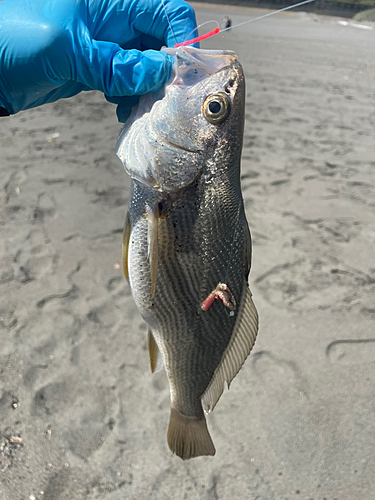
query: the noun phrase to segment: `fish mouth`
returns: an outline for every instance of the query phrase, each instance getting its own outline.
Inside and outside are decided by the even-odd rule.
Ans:
[[[216,50],[198,49],[191,46],[187,47],[171,48],[163,48],[162,51],[172,56],[176,56],[176,66],[182,65],[176,72],[184,72],[184,68],[187,66],[195,66],[193,67],[202,69],[210,76],[216,73],[225,67],[230,66],[239,59],[236,53],[230,50]]]
[[[226,50],[210,50],[198,49],[190,47],[180,47],[176,49],[172,48],[165,48],[161,50],[174,58],[172,77],[171,85],[177,86],[181,88],[188,88],[193,86],[197,83],[208,78],[224,69],[233,66],[238,59],[237,55],[232,51]]]
[[[192,153],[199,154],[203,151],[199,149],[194,149],[179,145],[171,142],[164,138],[162,138],[161,141],[163,143],[174,148]]]

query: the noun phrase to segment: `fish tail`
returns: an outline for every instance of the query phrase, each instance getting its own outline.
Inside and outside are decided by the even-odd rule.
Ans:
[[[206,420],[204,414],[199,417],[193,417],[185,416],[172,406],[171,411],[170,420],[167,438],[170,450],[184,460],[200,456],[211,455],[215,455],[215,448],[207,428]]]

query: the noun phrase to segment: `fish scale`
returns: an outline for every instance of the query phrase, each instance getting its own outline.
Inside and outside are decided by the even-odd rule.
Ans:
[[[150,357],[152,367],[156,365],[153,357],[158,349],[163,359],[169,382],[171,397],[171,416],[168,434],[169,448],[183,459],[216,453],[207,428],[203,408],[207,411],[213,409],[223,390],[225,381],[229,385],[248,355],[255,341],[258,325],[257,313],[248,287],[251,252],[250,234],[245,215],[240,183],[240,162],[243,133],[245,86],[242,68],[232,53],[224,51],[217,55],[196,49],[176,51],[185,74],[190,65],[199,64],[201,71],[205,64],[209,71],[205,79],[200,72],[199,81],[193,86],[191,73],[188,88],[181,87],[181,70],[177,84],[166,87],[164,98],[156,103],[146,115],[135,111],[136,134],[132,133],[131,120],[120,137],[119,154],[132,178],[130,201],[125,232],[129,241],[124,241],[124,267],[128,275],[133,298],[142,316],[151,329]],[[136,144],[146,140],[141,131],[159,138],[151,144],[155,151],[147,150],[145,161],[138,155],[135,164],[131,138],[137,136]],[[211,124],[210,108],[204,105],[208,98],[216,102],[212,109],[226,114],[220,123],[213,115]],[[219,282],[232,299],[231,311],[221,298],[222,289],[215,295]],[[203,310],[202,305],[212,293],[213,304]],[[212,63],[212,57],[222,57],[222,62]],[[180,185],[176,175],[182,169]],[[184,150],[184,136],[189,146]],[[175,146],[175,160],[172,152]]]
[[[197,182],[180,192],[179,198],[169,210],[167,215],[159,220],[159,267],[156,291],[152,300],[153,308],[147,308],[150,300],[150,289],[144,285],[137,294],[137,304],[151,328],[157,342],[163,353],[177,405],[185,415],[190,416],[201,410],[200,398],[209,383],[232,333],[235,317],[230,317],[226,308],[218,302],[205,313],[200,307],[203,301],[215,286],[226,277],[228,270],[228,257],[231,269],[228,284],[239,303],[243,285],[243,278],[246,272],[243,249],[243,236],[238,235],[237,245],[233,244],[233,233],[238,232],[238,225],[244,220],[243,207],[238,174],[233,166],[239,159],[241,149],[237,148],[236,158],[228,158],[231,168],[226,168],[228,180],[222,175],[213,179],[208,190],[204,179],[206,171],[211,168],[208,164]],[[147,222],[143,208],[150,198],[149,188],[133,180],[132,204],[129,210],[131,225],[143,235],[147,234]],[[144,236],[142,258],[142,279],[147,282],[149,271],[145,257],[147,250],[147,240]],[[134,253],[129,253],[129,261],[136,270],[139,266],[137,245]],[[187,344],[194,339],[193,350],[189,350]],[[179,342],[184,342],[185,349],[181,351]],[[173,337],[173,343],[162,342]],[[241,200],[240,214],[237,200]],[[138,287],[131,282],[132,289]],[[242,230],[248,230],[246,225]],[[182,370],[186,365],[188,370]]]

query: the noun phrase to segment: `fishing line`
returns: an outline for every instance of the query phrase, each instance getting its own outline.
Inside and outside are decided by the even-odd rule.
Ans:
[[[221,33],[230,29],[232,29],[243,25],[248,23],[253,22],[272,15],[288,10],[294,8],[310,3],[316,1],[314,0],[305,0],[305,1],[295,4],[289,6],[263,15],[243,22],[231,27],[226,28],[222,30],[220,30]]]
[[[182,46],[187,46],[196,43],[200,41],[211,37],[215,35],[241,26],[264,18],[282,12],[316,1],[317,0],[304,0],[304,1],[280,9],[249,20],[245,21],[233,26],[227,28],[221,29],[219,27],[207,33],[181,43],[175,43],[174,48]],[[200,27],[208,23],[204,23],[195,29],[197,30]],[[217,22],[215,21],[207,21],[210,22]]]
[[[201,24],[187,35],[184,42],[175,45],[174,48],[176,48],[179,46],[184,46],[189,43],[189,45],[210,37],[220,32],[220,28],[218,22],[214,20],[210,20]],[[199,30],[202,27],[206,25],[211,23],[215,23],[217,25],[215,29],[207,33],[192,39],[189,38],[194,32]]]
[[[177,44],[177,39],[174,32],[173,28],[168,15],[164,1],[165,0],[161,0],[162,6],[168,22],[170,28],[176,43],[175,48]]]

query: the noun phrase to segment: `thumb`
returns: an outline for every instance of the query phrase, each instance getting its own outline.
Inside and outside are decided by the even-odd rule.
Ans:
[[[139,51],[134,49],[130,50],[121,49],[119,45],[111,42],[91,40],[89,45],[84,48],[81,54],[76,55],[77,73],[77,81],[94,90],[99,90],[110,96],[122,96],[139,95],[159,91],[171,77],[173,62],[171,56],[155,50]]]
[[[105,96],[106,100],[111,103],[117,104],[116,114],[119,122],[124,123],[129,117],[131,113],[133,107],[137,105],[139,101],[139,96],[119,97],[115,97]]]

